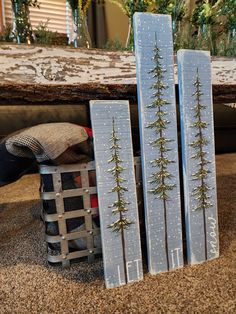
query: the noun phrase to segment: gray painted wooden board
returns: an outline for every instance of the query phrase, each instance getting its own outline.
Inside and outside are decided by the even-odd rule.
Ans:
[[[134,18],[134,30],[137,78],[140,134],[141,138],[142,169],[143,173],[144,204],[145,210],[148,259],[148,265],[150,273],[154,274],[182,267],[183,263],[182,234],[181,213],[179,176],[178,147],[177,133],[176,112],[174,81],[173,54],[173,46],[171,22],[170,16],[166,15],[159,15],[147,13],[135,13]],[[162,106],[161,109],[163,114],[162,118],[166,120],[166,128],[159,132],[152,128],[148,128],[148,125],[156,119],[157,108],[147,108],[153,103],[154,99],[153,94],[157,91],[153,89],[153,84],[158,80],[149,72],[154,69],[156,65],[153,58],[155,53],[155,45],[159,50],[159,60],[161,69],[163,76],[162,82],[168,86],[162,90],[162,97],[168,104]],[[160,172],[161,168],[153,167],[152,161],[162,156],[171,161],[166,168],[171,178],[169,179],[162,176],[163,182],[175,185],[168,193],[168,199],[161,198],[160,195],[154,195],[151,191],[154,185],[150,183],[152,175],[158,171]],[[167,141],[165,145],[166,150],[162,155],[160,147],[154,147],[150,142],[164,137]]]
[[[96,171],[100,218],[103,256],[106,288],[112,288],[143,279],[142,259],[141,252],[139,223],[135,177],[131,132],[129,105],[128,101],[107,101],[90,101],[90,108],[94,142]],[[119,214],[113,215],[111,205],[118,200],[117,192],[111,192],[111,189],[116,186],[115,177],[109,170],[116,164],[108,162],[112,155],[111,146],[113,145],[112,139],[113,125],[119,140],[118,144],[120,147],[119,154],[122,161],[121,165],[125,169],[120,175],[125,181],[120,184],[129,189],[123,193],[125,201],[130,202],[125,206],[128,210],[123,215],[133,223],[124,230],[123,237],[124,243],[122,240],[122,231],[116,232],[111,228],[107,228],[119,218]]]
[[[184,187],[185,210],[186,222],[187,254],[189,264],[195,264],[218,257],[219,253],[218,227],[217,208],[216,182],[215,165],[214,136],[212,95],[211,74],[211,68],[210,53],[203,51],[180,50],[177,55],[178,60],[179,82],[181,129],[182,151]],[[204,107],[198,107],[200,115],[196,116],[196,111],[199,104]],[[199,121],[206,124],[194,126]],[[196,148],[196,141],[202,145]],[[203,174],[199,178],[199,170]],[[202,189],[206,184],[206,189]],[[199,200],[205,200],[203,203]],[[199,84],[197,84],[197,76]],[[198,178],[195,174],[198,173]]]

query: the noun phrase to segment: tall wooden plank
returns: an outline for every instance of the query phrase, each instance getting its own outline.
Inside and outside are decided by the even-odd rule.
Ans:
[[[143,279],[142,261],[140,239],[139,223],[133,155],[129,107],[128,101],[90,101],[90,108],[94,142],[96,171],[100,218],[105,279],[106,287],[110,288],[119,286]]]
[[[181,126],[182,150],[184,188],[186,227],[187,249],[188,263],[195,264],[218,257],[219,253],[218,227],[217,208],[216,182],[215,167],[214,136],[211,73],[210,53],[204,51],[180,50],[177,55],[178,61]]]
[[[173,44],[172,36],[171,19],[169,15],[159,15],[147,13],[135,13],[134,18],[134,33],[137,75],[139,118],[140,129],[144,198],[144,202],[146,221],[147,246],[149,271],[153,274],[175,269],[183,266],[182,232],[179,175],[178,148],[176,114],[175,92],[174,83]]]

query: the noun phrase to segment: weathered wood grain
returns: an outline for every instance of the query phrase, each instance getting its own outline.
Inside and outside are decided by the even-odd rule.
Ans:
[[[50,102],[62,101],[65,102],[77,102],[93,99],[102,99],[106,98],[113,99],[127,99],[136,101],[136,76],[135,59],[133,53],[129,52],[111,52],[103,50],[89,50],[55,47],[36,47],[23,45],[19,46],[11,44],[11,45],[0,45],[0,103],[8,101],[10,104],[15,102],[38,103],[46,100]],[[235,59],[222,58],[218,59],[212,58],[212,64],[213,90],[215,102],[234,102],[236,97],[236,64]],[[177,85],[177,68],[175,65],[175,82]]]
[[[219,256],[218,222],[217,211],[216,179],[215,164],[214,134],[213,117],[213,110],[211,88],[211,71],[210,56],[208,52],[187,50],[180,50],[178,53],[179,77],[180,97],[180,116],[183,170],[184,196],[186,231],[187,255],[189,264],[196,264],[204,261],[213,259]]]
[[[176,104],[174,84],[173,61],[173,50],[172,29],[170,16],[144,13],[135,13],[134,18],[134,27],[135,49],[137,66],[138,96],[138,106],[140,126],[141,148],[143,182],[147,245],[148,261],[148,266],[150,273],[154,274],[183,267],[182,233],[178,155],[177,123],[176,118]]]
[[[94,140],[95,158],[97,185],[101,231],[105,279],[106,287],[110,288],[119,286],[142,279],[143,277],[138,210],[134,166],[129,108],[128,101],[90,101],[91,116]],[[123,227],[115,228],[111,224],[122,223],[122,220],[129,223]],[[117,142],[113,141],[116,136],[118,138]],[[113,168],[115,172],[111,171]]]

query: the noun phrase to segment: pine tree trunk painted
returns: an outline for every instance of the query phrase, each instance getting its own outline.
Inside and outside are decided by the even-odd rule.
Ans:
[[[113,158],[115,157],[115,169],[119,169],[121,161],[119,157],[119,154],[118,149],[122,149],[117,144],[118,139],[116,135],[115,123],[115,119],[113,116],[113,128],[112,135],[113,143],[114,147]],[[119,229],[118,231],[121,235],[122,251],[124,267],[124,271],[125,283],[128,283],[127,266],[126,268],[127,263],[126,259],[125,240],[125,230],[123,224],[122,224]],[[117,171],[114,172],[112,171],[109,172],[113,172],[114,175],[117,188],[117,194],[118,204],[121,204],[122,200],[124,203],[124,199],[122,194],[121,193],[122,185],[121,187],[120,183],[123,179],[121,177],[119,172]],[[124,208],[119,208],[119,221],[121,222],[125,221],[126,218],[124,217],[122,209],[124,210]],[[127,192],[128,192],[128,188],[122,188]],[[131,222],[127,221],[126,221],[128,226]],[[115,226],[111,225],[110,227],[112,228]],[[124,168],[123,171],[125,170]]]
[[[127,285],[128,281],[127,268],[126,264],[127,265],[125,250],[125,243],[124,230],[122,227],[121,234],[122,247],[123,255],[123,262],[125,266],[124,267],[124,272],[125,282]],[[120,218],[122,218],[122,216],[120,213]]]
[[[172,25],[170,16],[145,13],[135,13],[134,18],[134,30],[138,96],[139,124],[140,129],[142,166],[144,197],[144,205],[146,220],[146,225],[148,260],[148,267],[150,272],[154,274],[178,268],[183,266],[182,232],[179,176],[176,110],[174,80]]]
[[[177,54],[179,79],[181,134],[183,173],[185,214],[186,232],[187,254],[188,263],[193,264],[201,263],[207,260],[213,259],[219,256],[218,220],[217,213],[216,179],[215,166],[214,132],[211,75],[211,65],[209,52],[202,51],[180,50]]]
[[[141,247],[140,240],[138,210],[134,169],[129,107],[128,101],[116,101],[91,101],[90,106],[91,118],[94,140],[95,159],[99,207],[104,268],[106,288],[111,288],[116,287],[143,279]]]

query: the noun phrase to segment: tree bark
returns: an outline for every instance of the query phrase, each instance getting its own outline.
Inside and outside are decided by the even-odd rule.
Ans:
[[[129,52],[114,52],[94,49],[89,50],[66,48],[59,47],[55,48],[27,46],[23,45],[19,46],[11,44],[0,46],[0,104],[34,104],[44,103],[57,104],[57,102],[64,103],[73,103],[77,104],[83,101],[87,102],[91,99],[126,99],[137,103],[136,88],[136,77],[135,58],[133,53]],[[212,75],[213,97],[215,103],[231,103],[235,102],[236,96],[236,84],[235,80],[236,72],[236,66],[235,59],[231,58],[212,58]],[[177,74],[177,68],[175,64],[175,74],[176,92],[178,87]]]

